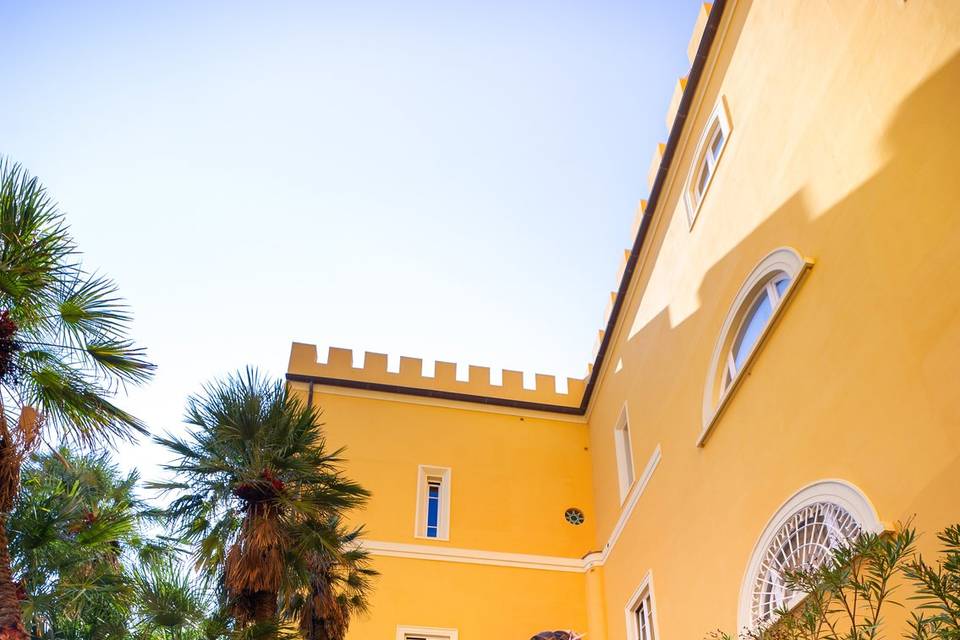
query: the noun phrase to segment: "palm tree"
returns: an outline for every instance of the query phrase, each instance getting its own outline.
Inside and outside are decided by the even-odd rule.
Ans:
[[[300,611],[300,630],[305,640],[344,640],[350,621],[354,616],[367,610],[372,578],[379,574],[370,567],[369,554],[358,544],[364,529],[346,527],[339,516],[331,516],[315,534],[320,539],[310,544],[315,549],[308,557],[307,564],[310,575],[309,586],[300,593],[290,609]]]
[[[210,603],[209,592],[201,585],[196,584],[187,571],[170,557],[161,560],[144,563],[134,569],[132,582],[136,601],[129,626],[130,636],[136,640],[203,640],[226,637],[228,632],[215,616],[209,615]]]
[[[24,467],[21,494],[9,519],[12,565],[17,583],[21,588],[27,626],[32,637],[92,637],[115,636],[123,631],[132,601],[132,591],[124,575],[123,554],[140,546],[140,506],[133,496],[136,473],[124,476],[102,455],[75,456],[65,449],[42,456],[34,455]]]
[[[305,406],[290,394],[282,381],[269,381],[250,368],[225,380],[207,385],[201,394],[190,397],[185,421],[195,427],[185,438],[163,437],[155,438],[177,457],[166,469],[175,473],[175,480],[153,483],[153,487],[176,494],[167,511],[185,542],[193,547],[196,568],[209,579],[217,578],[223,585],[229,610],[238,631],[248,636],[275,634],[298,613],[291,604],[310,589],[317,558],[349,559],[352,549],[342,549],[344,530],[329,527],[341,513],[363,504],[369,493],[341,473],[341,450],[328,452],[315,408]]]
[[[129,438],[146,431],[141,422],[109,401],[121,385],[142,383],[152,375],[154,367],[127,336],[131,319],[128,309],[118,297],[116,285],[109,279],[84,270],[61,213],[38,180],[7,159],[0,159],[0,640],[25,640],[18,589],[12,578],[6,525],[20,487],[20,468],[26,456],[44,439],[86,444]]]
[[[23,468],[21,494],[9,521],[12,564],[22,595],[28,630],[33,638],[105,638],[125,635],[134,611],[148,601],[139,590],[135,575],[152,567],[169,564],[173,555],[172,547],[148,536],[147,531],[155,524],[154,511],[136,496],[139,478],[136,471],[123,475],[105,453],[77,455],[62,447],[50,453],[33,455]]]
[[[183,640],[217,640],[226,637],[226,631],[211,612],[217,610],[210,591],[192,582],[188,573],[179,562],[177,550],[165,540],[148,535],[157,523],[157,511],[138,498],[139,476],[135,471],[123,475],[105,453],[77,455],[63,448],[43,455],[34,454],[24,467],[21,494],[10,518],[11,548],[14,571],[22,587],[28,632],[36,640],[50,639]]]

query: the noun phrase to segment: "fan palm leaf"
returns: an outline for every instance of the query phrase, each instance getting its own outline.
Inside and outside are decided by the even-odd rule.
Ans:
[[[131,318],[111,279],[85,271],[62,214],[41,183],[17,164],[0,157],[0,639],[23,640],[27,635],[22,623],[16,585],[12,581],[6,524],[19,489],[20,467],[27,454],[43,439],[86,444],[126,439],[147,431],[142,422],[110,400],[123,385],[144,383],[155,369],[128,336]]]
[[[183,437],[168,436],[154,438],[176,457],[167,468],[176,478],[151,485],[173,495],[167,513],[183,540],[191,546],[196,568],[205,576],[222,578],[232,616],[241,631],[254,635],[274,622],[292,616],[290,595],[308,589],[311,578],[311,560],[319,553],[340,553],[340,539],[320,534],[327,522],[339,520],[340,514],[363,504],[369,493],[342,473],[342,450],[328,450],[315,408],[305,406],[289,393],[283,381],[270,381],[251,368],[212,384],[188,401],[185,421],[194,427]]]

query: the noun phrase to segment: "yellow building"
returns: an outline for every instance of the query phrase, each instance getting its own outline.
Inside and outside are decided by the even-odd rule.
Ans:
[[[592,640],[698,639],[717,626],[731,631],[755,622],[781,601],[778,569],[798,536],[814,540],[813,552],[860,530],[877,530],[916,514],[915,526],[928,533],[960,520],[960,110],[960,3],[955,0],[729,0],[704,7],[689,49],[692,70],[679,84],[667,119],[670,134],[651,164],[649,201],[642,203],[590,374],[558,394],[553,377],[538,376],[533,390],[524,387],[521,374],[508,371],[493,385],[488,368],[470,367],[468,380],[458,380],[454,365],[439,362],[425,374],[421,360],[402,358],[397,372],[388,371],[386,356],[293,344],[288,376],[291,386],[322,407],[331,444],[348,446],[349,473],[374,493],[362,515],[380,577],[370,615],[353,623],[350,639],[525,639],[544,629],[574,629]]]

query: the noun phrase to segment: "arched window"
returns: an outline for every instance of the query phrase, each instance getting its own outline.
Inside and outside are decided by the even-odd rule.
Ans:
[[[754,630],[759,624],[771,621],[777,609],[793,607],[804,595],[791,592],[785,585],[784,575],[786,571],[821,566],[837,548],[849,543],[863,531],[880,532],[882,527],[871,504],[856,487],[841,481],[830,480],[819,482],[804,488],[787,501],[769,521],[753,551],[741,588],[739,619],[740,628]]]
[[[802,508],[793,514],[779,529],[764,553],[759,570],[754,580],[751,601],[751,620],[754,624],[771,619],[778,609],[792,605],[802,594],[793,593],[785,584],[784,575],[789,570],[813,569],[822,565],[836,549],[851,542],[861,531],[860,525],[854,517],[842,507],[832,502],[818,502]]]
[[[704,393],[701,431],[697,444],[702,446],[727,403],[752,363],[771,328],[812,262],[801,257],[799,253],[790,248],[781,248],[770,253],[754,269],[743,284],[727,314],[712,356]]]

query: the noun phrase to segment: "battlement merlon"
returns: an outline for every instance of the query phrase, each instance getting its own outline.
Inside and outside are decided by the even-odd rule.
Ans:
[[[535,389],[523,388],[523,372],[507,370],[502,371],[502,385],[491,384],[489,367],[469,365],[467,381],[456,380],[456,363],[436,361],[433,376],[424,376],[422,359],[401,357],[398,372],[388,371],[386,354],[365,352],[362,367],[353,367],[353,350],[329,347],[326,363],[319,361],[316,345],[292,342],[287,376],[289,380],[311,381],[322,385],[347,387],[416,395],[509,406],[513,403],[519,403],[518,408],[556,410],[571,414],[579,414],[586,384],[584,379],[567,378],[568,388],[566,393],[557,392],[555,376],[535,374]]]

